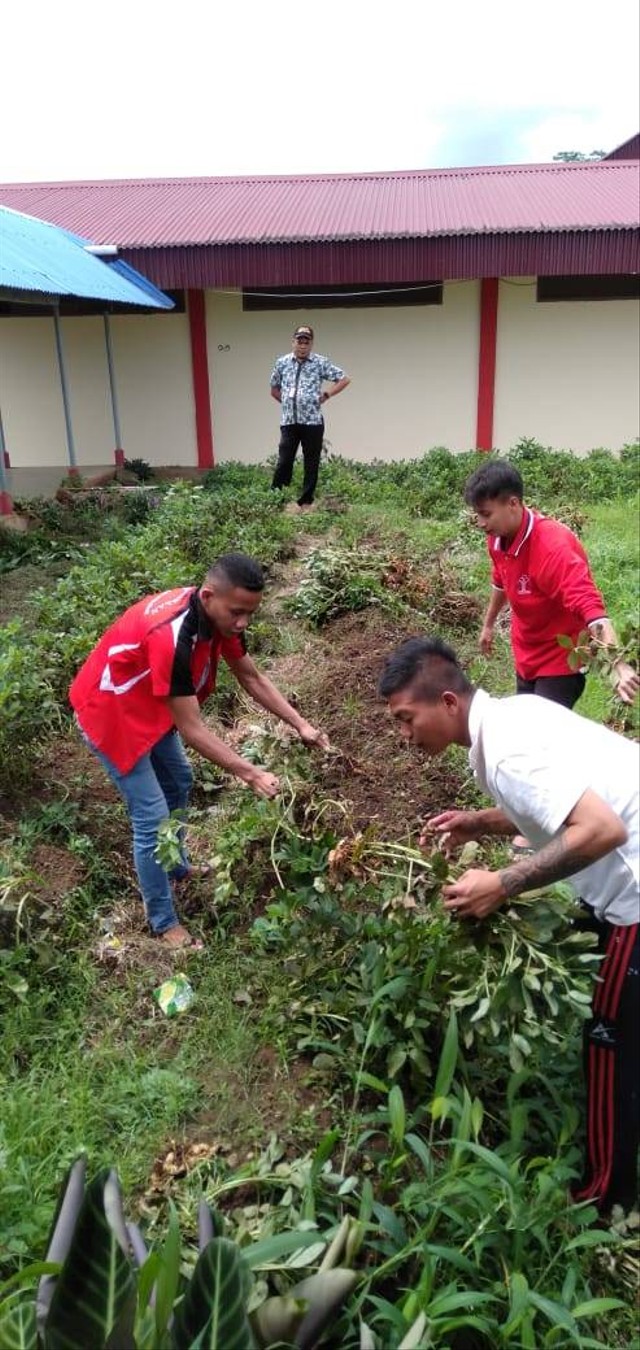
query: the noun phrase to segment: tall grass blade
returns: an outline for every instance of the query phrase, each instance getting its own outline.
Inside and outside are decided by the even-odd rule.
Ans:
[[[155,1290],[155,1323],[158,1343],[161,1344],[170,1322],[178,1289],[180,1274],[181,1241],[179,1223],[174,1205],[170,1201],[169,1208],[168,1230],[161,1251]]]
[[[458,1027],[455,1009],[451,1008],[450,1014],[437,1072],[434,1093],[434,1098],[446,1097],[450,1088],[455,1070],[458,1053]]]
[[[392,1137],[399,1148],[403,1144],[406,1126],[406,1110],[402,1091],[398,1085],[394,1085],[391,1089],[388,1099],[388,1108]]]

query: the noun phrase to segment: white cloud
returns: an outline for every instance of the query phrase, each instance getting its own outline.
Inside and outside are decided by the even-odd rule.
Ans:
[[[469,162],[548,159],[559,149],[611,148],[638,129],[638,0],[610,0],[606,9],[592,0],[538,0],[535,8],[494,0],[479,5],[461,0],[447,8],[434,0],[395,0],[393,6],[348,0],[331,9],[308,4],[268,6],[255,0],[233,8],[190,0],[165,11],[148,0],[115,0],[96,16],[75,0],[63,0],[56,6],[37,0],[35,5],[6,5],[3,21],[4,60],[0,108],[5,133],[0,158],[1,179],[350,171]]]

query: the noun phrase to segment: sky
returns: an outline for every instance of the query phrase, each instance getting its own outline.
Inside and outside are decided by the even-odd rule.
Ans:
[[[96,10],[77,0],[6,0],[2,22],[3,59],[0,86],[0,181],[348,172],[550,160],[560,150],[610,150],[639,130],[639,8],[637,0],[537,0],[524,6],[516,0],[385,0],[343,0],[332,7],[305,0],[281,3],[180,0],[113,0]]]

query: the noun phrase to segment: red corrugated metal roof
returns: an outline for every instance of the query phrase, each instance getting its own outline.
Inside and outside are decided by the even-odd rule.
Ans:
[[[616,147],[604,157],[607,161],[614,160],[636,160],[640,159],[640,133],[636,133],[620,145]]]
[[[79,232],[99,242],[117,243],[122,249],[238,244],[268,244],[422,238],[473,235],[633,229],[638,223],[639,164],[625,161],[603,161],[587,163],[529,165],[346,175],[98,181],[92,182],[10,184],[0,186],[1,203]]]

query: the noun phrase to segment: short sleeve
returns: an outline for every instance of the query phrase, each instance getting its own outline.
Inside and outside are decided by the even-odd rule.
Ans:
[[[509,754],[501,760],[495,771],[495,786],[506,813],[519,822],[528,820],[550,837],[556,834],[590,785],[580,769],[572,767],[560,749],[556,757],[546,752],[544,760],[531,754]]]
[[[223,638],[220,647],[220,654],[224,660],[228,662],[241,660],[247,653],[247,644],[244,635],[240,635],[236,637]]]
[[[170,625],[163,625],[148,635],[147,644],[152,690],[155,697],[192,697],[195,693],[190,657],[191,651],[189,643],[180,641],[174,646]]]
[[[332,382],[336,382],[344,378],[345,373],[343,369],[336,365],[330,362],[327,358],[323,358],[321,370],[321,378]]]
[[[282,378],[280,359],[277,359],[273,369],[270,380],[270,384],[272,388],[281,388]]]
[[[488,547],[491,571],[491,584],[496,590],[504,591],[504,587],[500,570],[495,551],[492,547],[491,541],[488,541]]]

